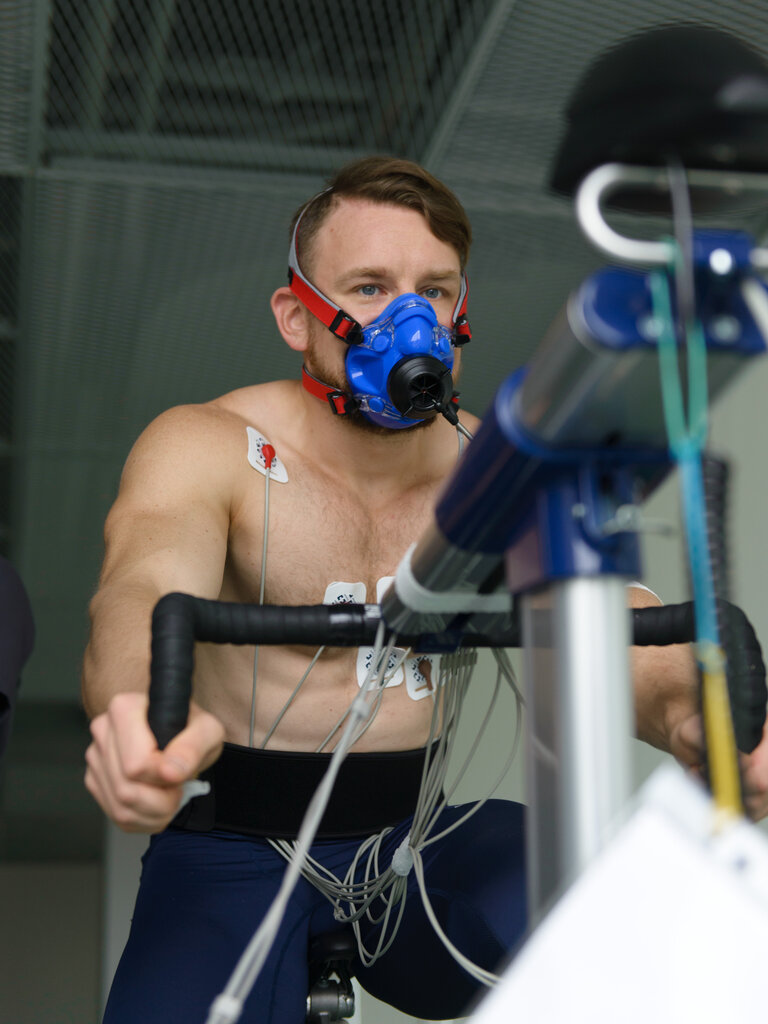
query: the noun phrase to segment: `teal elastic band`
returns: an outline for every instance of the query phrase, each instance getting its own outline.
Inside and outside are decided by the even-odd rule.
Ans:
[[[659,325],[658,347],[661,381],[662,401],[670,451],[679,467],[683,510],[693,590],[697,640],[718,644],[716,608],[705,516],[705,500],[701,459],[702,450],[706,441],[708,394],[706,356],[706,343],[700,321],[686,325],[686,352],[688,360],[688,384],[689,416],[686,420],[678,358],[678,348],[673,319],[668,272],[655,271],[649,277],[654,318]]]

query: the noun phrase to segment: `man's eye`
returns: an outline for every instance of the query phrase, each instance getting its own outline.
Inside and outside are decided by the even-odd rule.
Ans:
[[[441,296],[441,290],[436,287],[431,287],[424,290],[424,297],[431,301],[438,300]]]
[[[359,287],[360,293],[365,296],[375,296],[378,290],[377,286],[373,284],[365,284]]]

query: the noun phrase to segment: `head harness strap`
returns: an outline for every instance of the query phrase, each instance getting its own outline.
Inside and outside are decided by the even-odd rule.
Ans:
[[[299,227],[304,214],[317,195],[304,208],[298,218],[293,233],[289,253],[289,270],[288,275],[289,287],[305,306],[338,338],[350,344],[358,343],[362,338],[362,329],[360,324],[320,291],[304,276],[299,264],[297,250],[297,242]]]
[[[453,344],[460,347],[470,341],[472,336],[470,326],[466,315],[468,300],[468,278],[466,272],[462,274],[460,291],[458,299],[453,311],[452,318],[454,329],[454,335]]]

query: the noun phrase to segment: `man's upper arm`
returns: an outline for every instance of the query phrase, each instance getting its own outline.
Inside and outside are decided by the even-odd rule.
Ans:
[[[629,608],[657,607],[663,604],[663,603],[656,593],[642,583],[633,581],[627,588],[627,597]]]
[[[219,596],[226,557],[233,488],[237,473],[238,446],[232,442],[239,432],[235,416],[210,406],[191,406],[169,410],[150,425],[137,442],[126,463],[117,500],[109,514],[105,528],[106,552],[98,590],[90,604],[91,632],[83,663],[82,695],[85,709],[92,718],[106,709],[117,692],[145,690],[149,683],[151,610],[165,593],[180,591],[214,599]]]
[[[206,407],[180,407],[160,416],[141,436],[126,462],[117,499],[110,512],[105,527],[106,551],[100,586],[145,585],[156,587],[160,593],[179,590],[214,598],[218,596],[225,561],[234,472],[229,456],[233,428],[226,415]]]

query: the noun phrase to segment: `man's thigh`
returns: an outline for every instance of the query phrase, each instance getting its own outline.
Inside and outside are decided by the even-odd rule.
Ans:
[[[495,971],[524,936],[527,923],[525,873],[524,808],[507,800],[488,801],[472,818],[422,852],[426,890],[440,926],[459,951],[482,968]],[[462,1015],[483,989],[453,958],[434,931],[424,909],[412,869],[406,906],[398,935],[389,951],[370,968],[358,967],[357,976],[362,986],[378,998],[414,1016],[429,1019],[444,1019]],[[467,807],[447,808],[434,832],[440,832],[466,813]],[[367,926],[367,948],[375,946],[376,928]]]
[[[285,862],[265,844],[244,838],[168,831],[153,839],[143,864],[142,879],[128,942],[117,970],[103,1024],[167,1024],[171,1021],[205,1022],[210,1005],[226,985],[238,961],[276,894],[285,870]],[[309,922],[322,898],[302,881],[297,889],[273,947],[240,1017],[242,1024],[303,1024],[308,984],[307,952]]]

